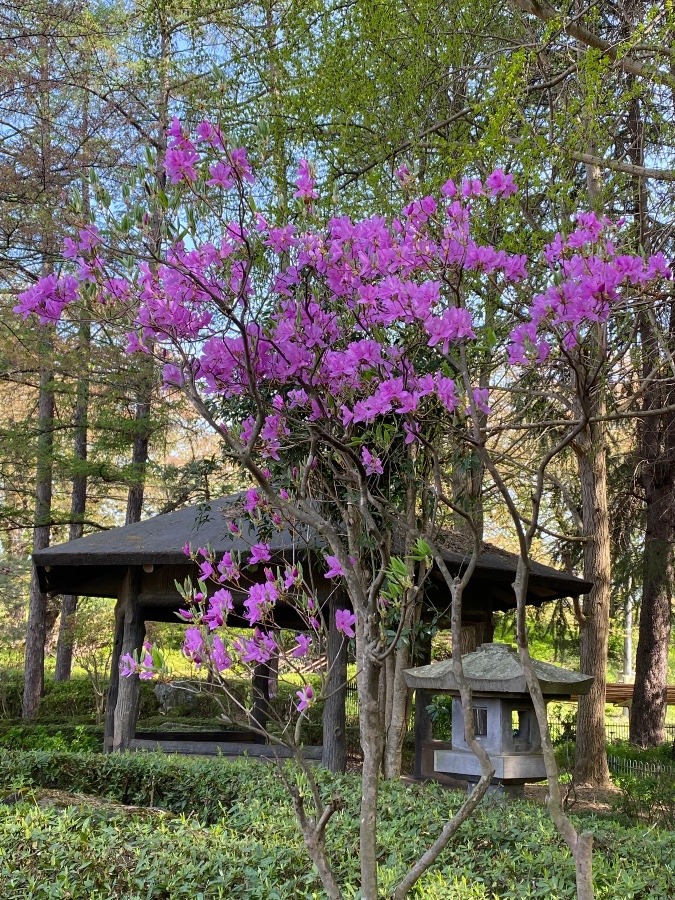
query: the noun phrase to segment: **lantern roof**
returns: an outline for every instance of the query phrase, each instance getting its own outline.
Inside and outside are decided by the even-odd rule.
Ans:
[[[472,690],[484,694],[528,694],[528,689],[523,668],[517,650],[510,645],[497,643],[486,643],[462,657],[464,675]],[[591,688],[593,677],[570,670],[533,658],[533,667],[544,696],[566,697],[587,693]],[[425,690],[459,692],[453,669],[453,660],[446,660],[406,670],[404,674],[408,687]]]

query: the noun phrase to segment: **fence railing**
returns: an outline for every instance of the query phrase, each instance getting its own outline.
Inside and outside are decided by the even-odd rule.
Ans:
[[[657,775],[663,775],[675,778],[675,765],[668,765],[660,763],[655,763],[647,762],[608,755],[608,765],[611,773],[617,775],[623,774],[632,775],[639,778]]]
[[[574,741],[576,738],[576,723],[553,719],[549,721],[549,728],[551,733],[551,737],[554,742],[558,742],[566,740]],[[628,723],[609,723],[605,725],[606,742],[617,741],[627,741],[629,738],[629,727]],[[667,741],[675,742],[675,724],[668,724],[665,727]]]

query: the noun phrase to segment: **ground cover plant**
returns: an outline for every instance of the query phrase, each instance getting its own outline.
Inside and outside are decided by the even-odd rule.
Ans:
[[[317,900],[326,896],[317,875],[306,868],[302,836],[294,820],[291,802],[270,765],[250,760],[196,760],[147,755],[99,757],[101,770],[91,767],[92,757],[33,753],[3,756],[2,777],[3,793],[12,792],[13,805],[0,805],[0,891],[6,900],[49,898],[76,900],[172,900],[176,898],[243,898],[250,900]],[[574,866],[543,808],[528,803],[502,803],[490,800],[481,807],[410,893],[426,900],[487,900],[521,898],[564,900],[575,896]],[[583,816],[583,827],[595,834],[595,895],[606,900],[665,900],[675,893],[675,833],[628,826],[614,820]],[[394,781],[381,785],[378,827],[380,897],[388,896],[401,875],[462,801],[462,795],[433,784],[408,786]],[[346,898],[358,898],[358,830],[359,780],[355,775],[336,776],[322,771],[319,777],[326,791],[340,792],[345,804],[330,821],[331,859]],[[64,809],[64,799],[28,790],[27,783],[54,785],[60,777],[76,791],[100,793],[124,802],[154,808],[137,810],[75,800]],[[131,782],[134,769],[137,787],[123,791],[125,772]]]

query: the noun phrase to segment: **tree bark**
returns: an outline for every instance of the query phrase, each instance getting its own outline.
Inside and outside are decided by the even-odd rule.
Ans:
[[[675,418],[672,413],[664,412],[656,416],[645,416],[640,425],[640,459],[639,480],[645,492],[646,516],[642,571],[642,596],[633,701],[630,719],[630,741],[644,747],[653,747],[665,741],[666,692],[668,675],[668,658],[671,630],[671,603],[673,584],[673,518],[675,514]],[[656,330],[660,326],[644,310],[640,314],[640,335],[642,347],[642,375],[646,378],[662,364],[666,378],[651,378],[644,393],[643,410],[648,412],[671,405],[675,397],[671,371]],[[649,253],[648,196],[645,179],[635,178],[633,184],[634,201],[637,211],[639,246]],[[629,123],[631,134],[630,156],[638,164],[644,163],[645,129],[639,101],[636,97],[631,104]],[[671,349],[675,343],[675,311],[672,306],[668,331],[661,340]]]
[[[341,773],[346,769],[347,755],[345,706],[347,693],[347,640],[337,629],[335,623],[335,611],[344,605],[335,591],[329,600],[327,654],[328,675],[326,685],[326,697],[323,713],[323,740],[322,763],[330,772]]]
[[[73,452],[75,469],[72,479],[71,505],[70,509],[71,521],[69,532],[69,540],[75,540],[81,537],[83,533],[82,521],[86,510],[87,486],[86,462],[87,458],[87,432],[89,397],[89,382],[88,363],[91,345],[91,329],[89,323],[84,317],[80,325],[78,341],[78,358],[83,368],[78,379],[76,405],[73,420],[74,431]],[[63,595],[61,607],[61,617],[56,657],[55,681],[69,680],[71,674],[73,649],[69,621],[77,608],[77,597],[73,595]]]
[[[673,576],[673,519],[675,504],[673,482],[669,482],[654,489],[647,508],[647,518],[643,559],[643,588],[632,708],[630,722],[630,741],[643,747],[653,747],[665,741],[666,691],[668,675],[668,655],[671,631],[671,591]]]
[[[392,677],[388,679],[388,698],[389,711],[384,752],[384,778],[393,779],[400,777],[402,769],[402,755],[403,745],[408,727],[408,691],[403,672],[412,665],[410,639],[401,642],[392,655],[393,663]],[[414,611],[412,607],[405,612],[404,629],[410,630],[414,615]]]
[[[574,774],[576,782],[597,785],[607,784],[609,780],[605,741],[605,704],[607,656],[608,650],[611,570],[605,439],[603,423],[595,423],[587,427],[584,439],[580,442],[579,473],[581,488],[584,547],[584,577],[593,583],[593,589],[584,597],[580,627],[580,666],[583,673],[594,676],[594,682],[588,695],[580,697],[577,724],[577,737]]]
[[[365,623],[359,615],[356,625],[357,657],[361,666],[357,674],[358,693],[360,708],[359,723],[361,744],[363,753],[362,790],[359,848],[360,853],[361,891],[363,900],[377,900],[378,888],[376,829],[378,795],[383,746],[383,724],[381,716],[380,693],[381,666],[372,657],[370,648],[378,646],[377,625],[371,620]]]
[[[34,551],[49,547],[52,493],[54,393],[51,359],[53,350],[51,328],[46,332],[42,345],[42,354],[43,365],[41,369],[38,402],[38,427],[37,450],[35,519],[33,547]],[[35,718],[44,686],[44,669],[47,605],[47,597],[41,590],[34,567],[30,583],[29,610],[25,650],[24,687],[22,703],[22,719],[27,720]]]

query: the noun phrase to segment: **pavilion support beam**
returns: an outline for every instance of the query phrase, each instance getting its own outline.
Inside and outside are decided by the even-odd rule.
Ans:
[[[271,670],[268,663],[257,663],[253,670],[252,681],[252,701],[250,717],[250,726],[257,731],[266,731],[270,713],[269,699]],[[265,743],[264,735],[256,734],[257,742]]]
[[[122,647],[124,632],[125,606],[122,596],[126,580],[126,576],[122,583],[115,609],[115,626],[111,660],[110,676],[106,702],[106,708],[104,738],[104,753],[112,752],[113,743],[114,721],[115,709],[117,701],[120,677],[119,672],[119,663],[122,652]]]
[[[121,583],[115,613],[115,636],[111,666],[111,676],[106,714],[106,725],[104,748],[107,752],[120,752],[127,749],[133,737],[137,719],[140,695],[140,682],[137,675],[122,679],[119,674],[120,658],[127,654],[140,653],[145,635],[145,624],[138,601],[141,582],[141,570],[137,567],[129,567]]]
[[[333,593],[328,605],[327,673],[326,696],[323,713],[323,740],[322,765],[331,772],[342,773],[346,770],[347,756],[346,723],[347,673],[347,639],[336,629],[335,616],[336,610],[345,606],[344,602],[337,593]]]
[[[415,695],[414,734],[415,751],[413,776],[420,779],[425,777],[423,758],[423,744],[432,739],[432,720],[427,709],[433,698],[432,692],[418,689]]]
[[[426,777],[423,755],[423,744],[432,738],[433,723],[427,709],[433,699],[433,693],[418,689],[415,693],[414,720],[413,726],[415,751],[413,776],[419,779]],[[415,655],[415,665],[419,666],[431,664],[431,639],[430,635],[420,640]]]

